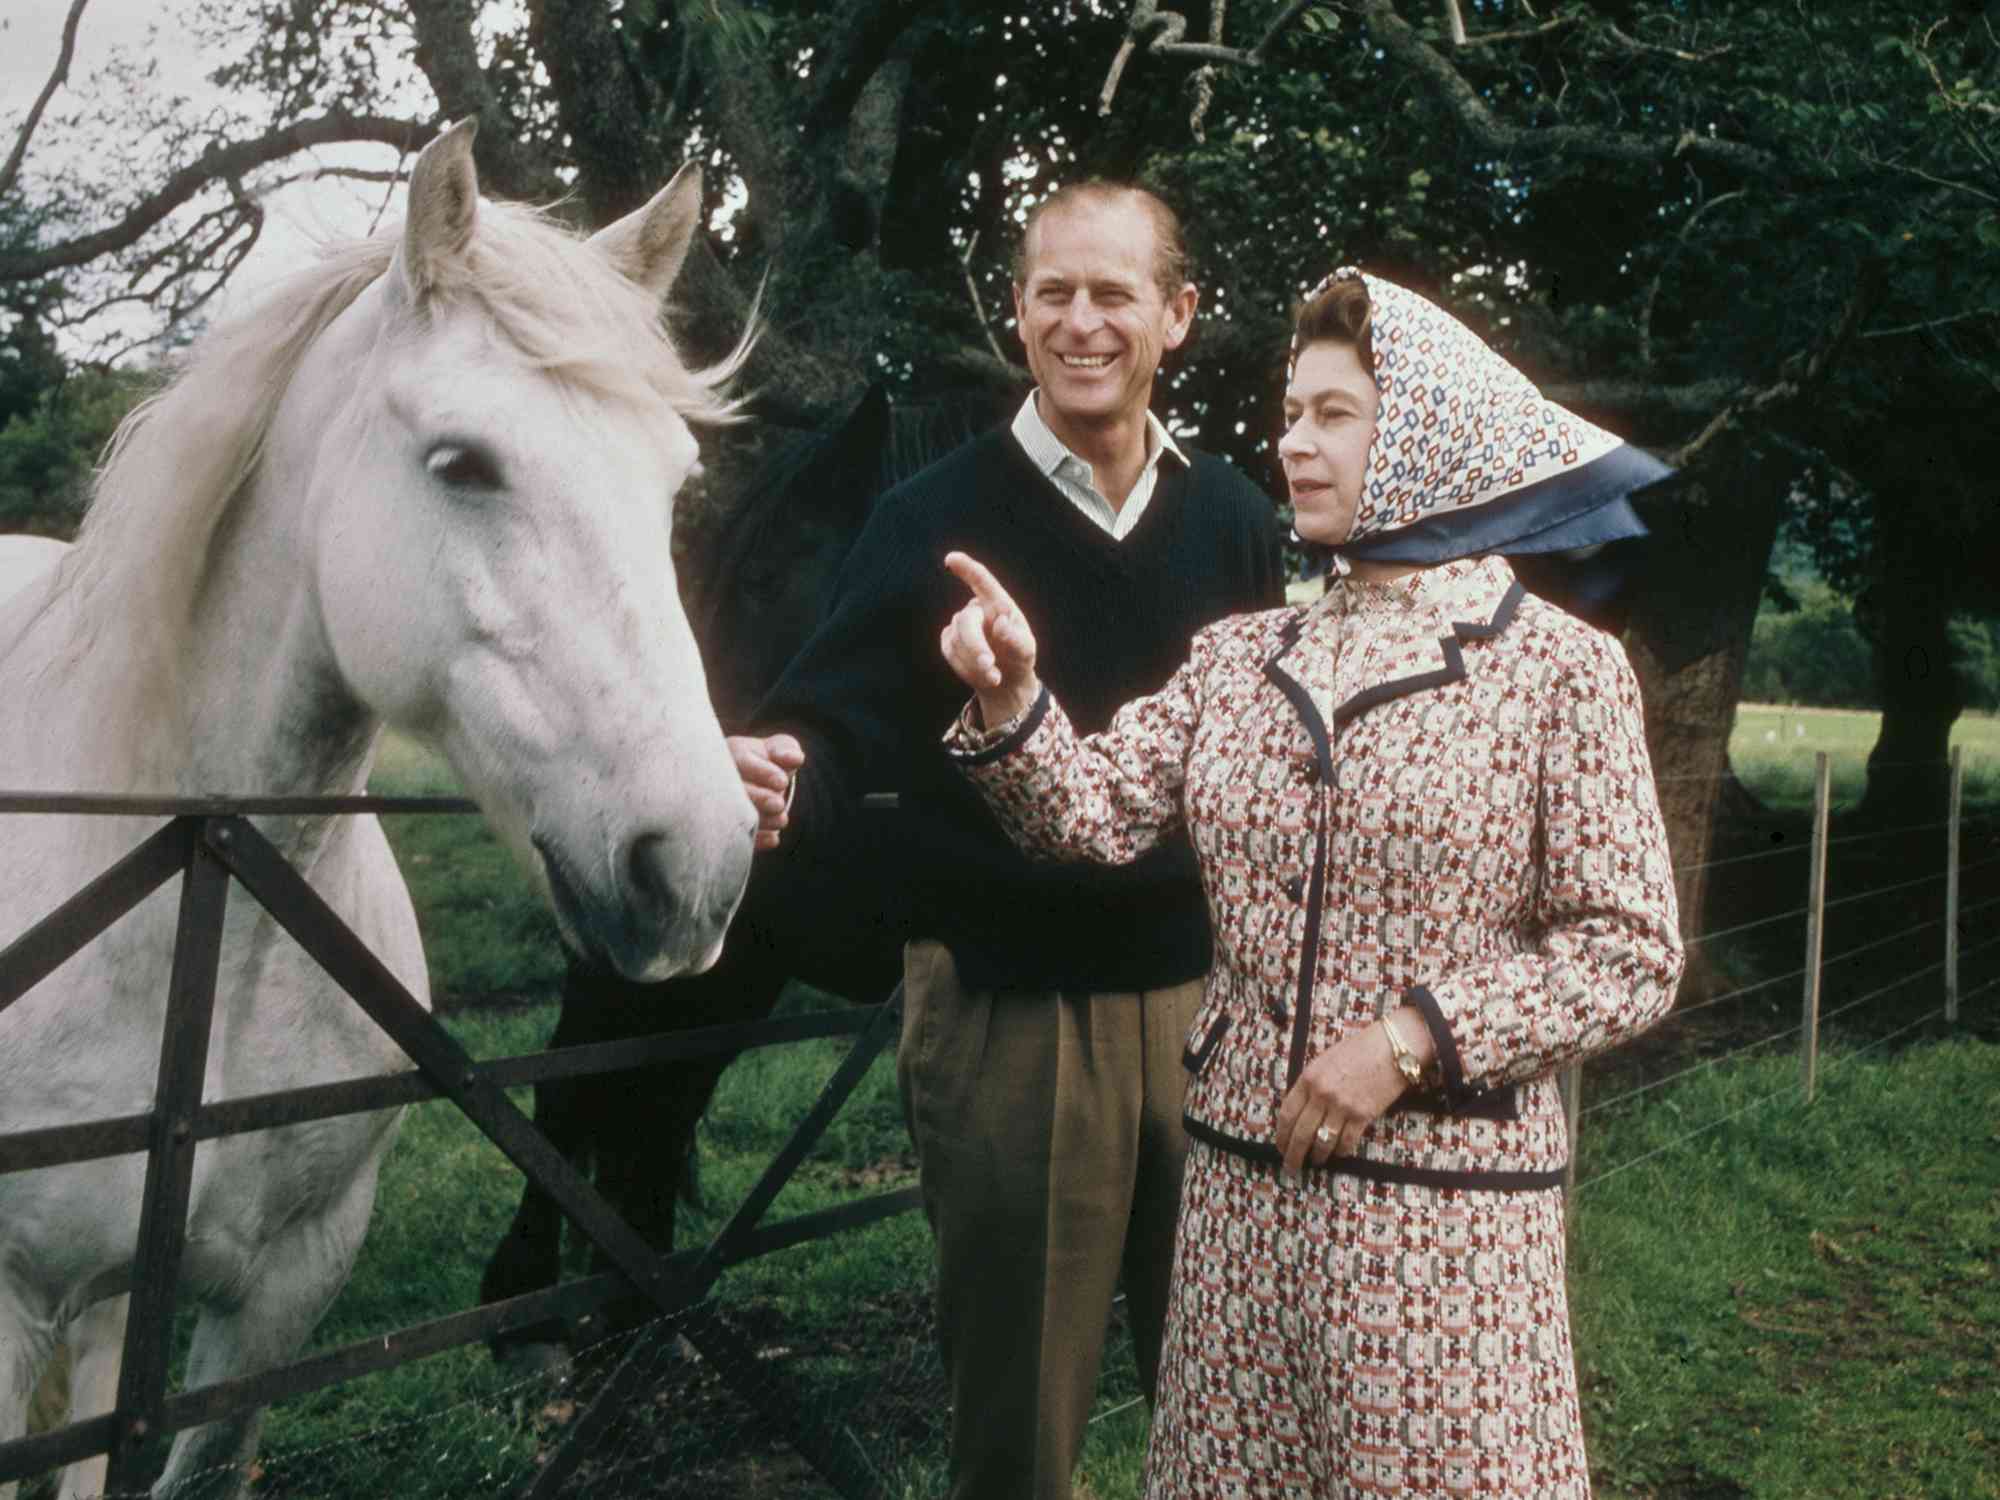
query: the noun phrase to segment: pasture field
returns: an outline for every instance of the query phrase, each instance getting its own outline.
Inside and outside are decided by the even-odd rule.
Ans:
[[[1740,781],[1773,809],[1809,808],[1812,801],[1813,756],[1818,751],[1828,752],[1831,788],[1835,808],[1858,802],[1866,786],[1866,759],[1876,739],[1880,716],[1876,711],[1809,708],[1744,703],[1739,706],[1730,742],[1730,762]],[[1955,723],[1950,743],[1964,748],[1966,797],[1970,803],[2000,803],[2000,715],[1965,713]]]
[[[2000,1047],[1973,1037],[1935,1037],[1898,1053],[1828,1051],[1818,1101],[1801,1108],[1792,1058],[1732,1059],[1588,1119],[1572,1221],[1570,1284],[1594,1477],[1599,1497],[2000,1496],[2000,1425],[1990,1417],[2000,1350]],[[844,1423],[904,1500],[942,1495],[946,1396],[929,1331],[930,1244],[920,1215],[908,1214],[864,1231],[778,1254],[728,1272],[715,1301],[807,1409]],[[578,1411],[579,1390],[548,1374],[506,1374],[473,1348],[279,1407],[266,1429],[259,1496],[487,1496],[520,1481]],[[551,1030],[561,965],[548,922],[525,880],[476,817],[414,815],[385,820],[415,894],[447,1024],[481,1057],[535,1050]],[[364,1259],[314,1341],[325,1348],[474,1304],[479,1274],[518,1197],[518,1175],[448,1106],[414,1109],[387,1166]],[[660,1387],[613,1430],[582,1491],[601,1496],[826,1494],[762,1415],[727,1395],[667,1336],[650,1358]],[[830,1041],[749,1053],[728,1072],[702,1134],[702,1204],[682,1214],[689,1245],[719,1225],[806,1108],[846,1044]],[[769,1217],[781,1218],[915,1180],[889,1059],[881,1058]],[[1874,715],[1744,706],[1731,755],[1750,788],[1780,806],[1809,796],[1812,750],[1834,753],[1837,791],[1858,796]],[[1127,1345],[1114,1342],[1085,1459],[1079,1500],[1135,1496],[1147,1429]],[[391,742],[378,768],[377,791],[451,792],[450,773],[405,743]],[[1971,800],[2000,803],[2000,723],[1962,720]],[[1992,989],[1968,1003],[1969,1029],[1994,1036]],[[837,1003],[795,987],[787,1010]],[[1620,1165],[1699,1130],[1697,1137],[1627,1170]]]

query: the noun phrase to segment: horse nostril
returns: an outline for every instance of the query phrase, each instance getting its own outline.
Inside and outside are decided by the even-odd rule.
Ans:
[[[668,876],[669,864],[668,838],[662,833],[643,833],[634,838],[628,848],[625,861],[625,874],[634,894],[643,905],[655,910],[670,910],[675,896]]]

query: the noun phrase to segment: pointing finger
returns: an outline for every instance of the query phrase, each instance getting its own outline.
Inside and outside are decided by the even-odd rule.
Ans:
[[[981,563],[967,554],[954,551],[946,554],[944,564],[993,614],[998,615],[1015,611],[1014,602],[992,573]]]

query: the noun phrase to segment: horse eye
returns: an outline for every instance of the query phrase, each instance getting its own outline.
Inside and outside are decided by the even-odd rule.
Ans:
[[[489,452],[474,445],[442,444],[431,451],[424,461],[427,471],[442,482],[457,488],[477,490],[494,490],[502,487],[498,463]]]

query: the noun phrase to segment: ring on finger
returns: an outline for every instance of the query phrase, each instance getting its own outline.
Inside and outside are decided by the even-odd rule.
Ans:
[[[1325,1146],[1331,1145],[1336,1137],[1330,1126],[1323,1124],[1314,1133],[1314,1138],[1320,1145]]]

